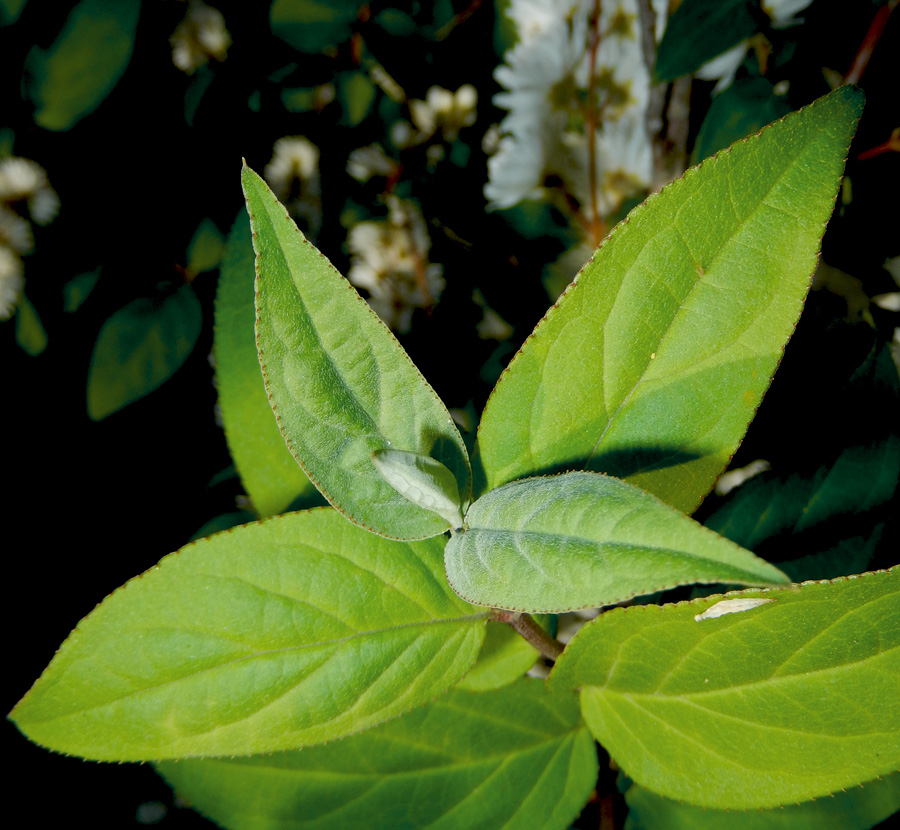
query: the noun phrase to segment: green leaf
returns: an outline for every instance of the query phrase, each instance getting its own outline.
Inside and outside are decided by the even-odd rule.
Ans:
[[[811,473],[764,473],[739,486],[705,522],[706,526],[771,560],[785,563],[795,580],[828,577],[865,570],[880,535],[877,527],[888,516],[900,479],[900,380],[887,343],[875,350],[836,396],[835,411],[831,414],[849,440],[849,446],[823,447],[822,454],[834,456]],[[810,553],[798,559],[798,552]]]
[[[697,163],[739,140],[756,133],[768,124],[786,115],[790,110],[785,97],[776,95],[773,85],[765,78],[757,76],[737,78],[730,86],[714,98],[698,134],[692,153],[692,163]]]
[[[245,167],[241,174],[257,250],[257,343],[268,395],[290,451],[326,498],[352,521],[382,535],[402,539],[423,538],[447,531],[449,521],[408,501],[383,479],[371,461],[372,452],[393,449],[431,457],[448,467],[457,480],[463,504],[469,501],[471,476],[466,448],[447,410],[383,323],[354,289],[301,233],[260,177]]]
[[[44,129],[59,131],[69,129],[80,119],[94,110],[114,88],[130,62],[140,9],[140,0],[81,0],[71,12],[58,38],[47,50],[34,45],[26,56],[24,87],[29,98],[35,105],[34,121]]]
[[[70,313],[77,311],[86,300],[94,289],[100,277],[102,267],[98,266],[95,270],[78,274],[66,282],[63,287],[63,307],[65,312]]]
[[[254,292],[255,268],[251,234],[246,212],[242,209],[228,237],[216,294],[214,348],[218,395],[229,450],[254,509],[260,517],[281,513],[294,503],[306,506],[319,497],[317,491],[288,451],[268,401],[256,351]]]
[[[48,337],[37,310],[24,293],[19,298],[15,315],[15,337],[18,344],[29,356],[38,356],[45,350],[48,344]]]
[[[341,123],[353,127],[358,126],[370,112],[376,96],[376,86],[363,71],[357,71],[349,73],[342,73],[338,85],[338,97],[341,104],[342,114]]]
[[[692,73],[705,63],[750,37],[759,29],[759,4],[753,0],[684,0],[668,20],[662,40],[659,44],[654,72],[654,82],[670,81],[683,75]]]
[[[0,25],[5,26],[14,24],[19,18],[27,0],[0,0]]]
[[[362,4],[361,0],[274,0],[269,13],[270,24],[274,34],[299,51],[311,53],[325,52],[335,48],[352,34],[351,26],[357,18]]]
[[[551,477],[526,479],[508,484],[478,499],[466,514],[467,529],[450,538],[444,555],[448,578],[457,594],[476,604],[514,610],[551,613],[613,604],[637,596],[690,583],[716,583],[766,585],[790,581],[778,569],[714,533],[650,495],[618,479],[600,474],[575,472]]]
[[[609,611],[583,628],[567,647],[550,676],[551,689],[581,687],[582,710],[593,733],[632,780],[669,798],[718,809],[765,808],[808,800],[888,774],[900,768],[900,627],[900,568],[825,582],[805,583],[793,589],[742,592],[739,596],[759,596],[776,600],[751,610],[698,621],[696,617],[722,597],[664,606],[640,606]]]
[[[114,313],[102,326],[93,350],[87,382],[87,411],[92,419],[98,421],[156,389],[176,372],[190,355],[201,333],[203,311],[191,286],[184,284],[155,298],[139,298]]]
[[[696,508],[734,453],[769,383],[800,312],[815,265],[819,242],[833,205],[849,142],[862,106],[862,93],[846,86],[702,164],[644,202],[617,226],[568,290],[537,327],[499,381],[485,409],[478,436],[478,494],[525,475],[585,468],[622,477],[689,514]]]
[[[223,257],[225,245],[222,235],[212,220],[208,217],[203,219],[194,234],[187,251],[187,270],[193,275],[214,269],[218,266]]]
[[[10,717],[29,738],[49,748],[98,760],[142,760],[270,752],[312,745],[360,731],[421,705],[457,682],[474,662],[484,637],[486,615],[456,599],[441,574],[442,538],[408,544],[389,541],[357,529],[329,508],[321,508],[242,527],[193,543],[111,595],[81,623]]]
[[[630,810],[624,830],[722,830],[823,830],[867,830],[883,821],[900,809],[900,773],[869,782],[864,785],[837,792],[823,799],[788,805],[775,809],[744,812],[713,810],[667,799],[641,787],[634,785],[624,794]]]
[[[327,830],[425,828],[461,830],[500,827],[510,830],[560,830],[575,818],[594,787],[598,766],[592,739],[580,719],[575,699],[549,694],[540,681],[528,679],[494,693],[453,692],[402,718],[339,743],[278,755],[168,763],[157,766],[182,797],[222,827],[246,830]]]

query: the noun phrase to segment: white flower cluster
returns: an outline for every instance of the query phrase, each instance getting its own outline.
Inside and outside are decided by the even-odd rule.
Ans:
[[[705,80],[718,80],[713,92],[714,95],[730,86],[733,81],[737,70],[743,61],[750,45],[750,41],[743,41],[704,64],[695,73],[696,77]],[[773,28],[778,29],[787,28],[801,22],[794,18],[795,14],[809,6],[813,0],[762,0],[762,9],[770,17]]]
[[[186,15],[176,28],[170,39],[173,64],[184,73],[191,74],[210,60],[224,61],[232,41],[221,12],[199,0],[190,0]]]
[[[415,203],[392,195],[387,197],[389,214],[385,220],[360,222],[351,229],[347,244],[351,254],[351,265],[347,276],[351,283],[370,292],[369,304],[390,329],[402,333],[410,331],[413,312],[415,308],[431,308],[438,299],[445,285],[442,265],[429,263],[428,256],[431,244],[423,216]]]
[[[276,196],[296,219],[303,220],[307,235],[314,239],[320,229],[322,220],[321,185],[319,169],[320,152],[318,147],[302,135],[277,139],[273,147],[273,157],[264,170],[264,177]]]
[[[33,251],[33,236],[30,222],[14,206],[22,205],[35,223],[42,226],[50,223],[55,217],[59,208],[59,197],[50,185],[45,170],[35,162],[25,158],[10,157],[0,160],[0,320],[6,320],[12,316],[19,301],[24,284],[22,256]]]
[[[588,223],[616,211],[625,199],[650,186],[652,178],[652,147],[646,127],[646,112],[650,94],[650,78],[641,49],[641,31],[636,0],[596,3],[591,0],[511,0],[508,13],[520,37],[494,75],[506,91],[495,96],[494,102],[509,113],[500,124],[501,137],[497,151],[489,160],[489,181],[484,189],[490,208],[508,208],[527,198],[543,198],[548,185],[563,188]],[[657,40],[665,23],[667,3],[663,0],[653,0]]]
[[[401,148],[422,144],[439,134],[446,142],[452,143],[457,140],[460,129],[473,125],[477,116],[477,90],[470,84],[464,84],[455,93],[438,86],[433,86],[428,89],[424,100],[411,99],[409,103],[411,123],[404,121],[396,122],[392,129],[392,139],[397,146]]]

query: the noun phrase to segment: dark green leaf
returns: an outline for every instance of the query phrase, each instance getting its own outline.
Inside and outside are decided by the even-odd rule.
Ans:
[[[112,315],[101,328],[92,355],[87,384],[87,411],[92,420],[101,420],[124,406],[149,394],[174,374],[189,356],[200,335],[202,323],[202,311],[198,300],[190,285],[184,284],[173,291],[154,298],[141,298],[130,303]]]
[[[356,19],[363,3],[359,0],[274,0],[269,13],[270,24],[274,34],[299,51],[311,53],[323,52],[335,48],[352,34],[351,25]]]
[[[654,72],[655,82],[668,81],[692,73],[705,63],[752,36],[759,28],[759,8],[757,0],[684,0],[669,19],[662,40],[659,44]]]
[[[34,119],[37,124],[49,130],[66,130],[95,109],[113,89],[129,63],[134,43],[134,37],[140,10],[140,0],[81,0],[70,13],[65,25],[57,40],[46,50],[34,45],[29,52],[25,64],[25,89],[36,108]]]

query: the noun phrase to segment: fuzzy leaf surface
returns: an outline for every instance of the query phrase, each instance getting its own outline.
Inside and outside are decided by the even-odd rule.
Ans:
[[[583,628],[567,647],[550,676],[550,688],[581,688],[582,710],[593,733],[633,781],[669,798],[715,809],[756,809],[806,801],[892,773],[900,768],[900,625],[900,568],[830,581],[804,583],[794,589],[742,592],[740,596],[765,596],[777,600],[747,611],[699,621],[694,616],[722,599],[718,597],[674,605],[614,609]]]
[[[268,400],[258,359],[254,326],[255,322],[254,288],[255,272],[251,233],[246,212],[242,209],[229,234],[216,292],[214,347],[218,394],[228,447],[246,492],[258,516],[262,517],[284,512],[291,504],[320,498],[318,492],[287,449]]]
[[[448,588],[441,569],[442,538],[407,544],[388,541],[357,528],[327,507],[248,525],[193,543],[115,592],[82,621],[11,716],[27,737],[49,748],[98,760],[147,760],[270,752],[307,746],[358,732],[419,706],[456,683],[474,662],[484,637],[486,614],[460,601]]]
[[[447,520],[407,500],[384,480],[371,461],[373,451],[392,449],[433,457],[450,469],[457,481],[462,502],[470,500],[471,475],[466,447],[447,410],[387,328],[354,289],[302,234],[260,177],[245,167],[241,174],[257,252],[257,337],[259,356],[269,398],[290,451],[325,497],[352,522],[390,538],[417,539],[444,533],[449,527]]]
[[[455,690],[404,717],[338,743],[282,754],[231,759],[191,760],[159,765],[159,771],[202,813],[229,830],[391,830],[421,828],[433,830],[479,830],[486,827],[527,830],[563,830],[578,814],[595,783],[598,762],[590,733],[581,721],[576,700],[570,696],[550,694],[539,680],[524,679],[501,690],[483,694]]]
[[[485,408],[478,435],[476,496],[512,480],[541,473],[580,469],[604,472],[628,480],[688,514],[696,509],[737,448],[776,368],[799,315],[815,267],[820,240],[833,206],[848,147],[862,107],[862,93],[846,86],[697,166],[638,207],[611,233],[560,300],[543,319],[502,376]]]
[[[467,530],[451,537],[444,554],[449,583],[468,602],[519,611],[551,613],[613,604],[636,596],[691,583],[770,585],[790,581],[781,571],[632,485],[603,474],[578,472],[515,481],[489,493],[474,502],[466,515]]]

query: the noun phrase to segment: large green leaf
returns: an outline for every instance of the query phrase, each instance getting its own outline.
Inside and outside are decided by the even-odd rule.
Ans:
[[[825,582],[805,583],[794,589],[742,592],[741,597],[761,597],[775,600],[753,609],[697,621],[696,615],[717,604],[721,596],[675,605],[614,609],[583,628],[566,649],[549,678],[552,689],[581,687],[582,710],[593,733],[627,774],[639,784],[671,798],[718,809],[766,808],[811,799],[897,771],[900,761],[900,568]]]
[[[668,81],[693,72],[705,63],[747,39],[758,30],[760,16],[758,0],[684,0],[669,19],[662,39],[659,45],[654,70],[654,82]]]
[[[486,615],[454,597],[441,573],[442,538],[407,544],[385,540],[353,526],[327,507],[241,527],[191,544],[111,595],[82,621],[11,716],[27,737],[49,748],[98,760],[140,760],[267,752],[301,747],[346,736],[411,710],[456,683],[474,662],[484,637]]]
[[[693,512],[733,454],[768,385],[799,314],[815,265],[819,243],[835,197],[850,139],[862,106],[862,94],[844,87],[693,169],[635,209],[610,235],[572,285],[536,329],[500,379],[485,409],[478,436],[481,481],[475,495],[517,478],[551,471],[586,469],[609,473],[630,481],[687,513]]]
[[[104,324],[100,331],[92,353],[87,385],[87,412],[92,419],[101,420],[124,406],[149,394],[172,376],[188,358],[200,336],[202,324],[202,308],[190,284],[183,284],[174,290],[169,289],[155,297],[137,299],[114,313]]]
[[[572,473],[509,483],[476,500],[466,515],[467,530],[455,534],[446,545],[445,562],[448,578],[455,591],[470,602],[505,609],[551,613],[608,605],[637,596],[691,583],[716,583],[766,585],[790,581],[778,569],[711,531],[650,495],[618,479],[595,473]]]
[[[480,830],[487,827],[528,830],[562,830],[577,816],[595,783],[598,764],[592,738],[582,722],[575,699],[548,693],[539,680],[521,680],[514,685],[489,694],[454,691],[418,711],[342,742],[279,755],[166,763],[158,769],[193,806],[221,826],[233,830],[378,830],[414,830]]]
[[[355,290],[301,233],[260,177],[245,167],[242,176],[257,254],[257,336],[260,361],[269,397],[289,449],[327,499],[353,522],[385,536],[407,539],[422,538],[446,532],[450,522],[425,508],[414,505],[387,483],[371,461],[374,451],[393,449],[431,457],[446,465],[456,478],[463,504],[469,500],[471,477],[466,447],[447,410],[382,322]]]
[[[268,401],[257,355],[255,331],[254,281],[255,277],[254,258],[250,228],[245,211],[241,211],[228,237],[216,294],[214,347],[218,395],[229,450],[254,509],[260,517],[279,513],[298,502],[312,501],[319,494],[288,450]]]
[[[47,50],[33,45],[25,61],[25,90],[36,107],[34,118],[37,124],[49,130],[66,130],[95,109],[113,89],[130,61],[140,9],[140,0],[81,0],[71,12],[58,38]]]
[[[713,810],[665,798],[634,784],[624,794],[630,810],[624,830],[723,830],[823,830],[868,830],[886,819],[900,809],[900,774],[894,774],[883,779],[869,782],[862,786],[834,793],[825,798],[766,810],[738,811]]]

